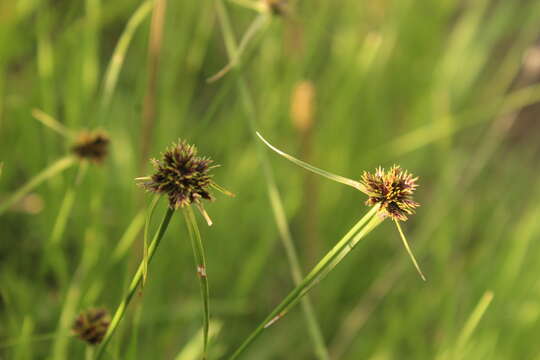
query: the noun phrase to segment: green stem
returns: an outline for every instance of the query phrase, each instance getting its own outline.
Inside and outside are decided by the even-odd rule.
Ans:
[[[319,262],[312,270],[287,296],[260,324],[249,336],[233,354],[228,360],[237,359],[254,340],[267,328],[280,319],[310,291],[322,278],[328,274],[359,241],[384,220],[375,214],[380,207],[375,206],[354,225],[347,233]]]
[[[197,269],[198,276],[200,285],[201,295],[203,303],[203,353],[202,360],[207,359],[208,336],[209,330],[210,313],[209,308],[209,290],[205,252],[202,241],[201,235],[192,208],[190,206],[183,208],[183,212],[190,237]]]
[[[159,201],[159,196],[155,196],[148,210],[145,222],[144,232],[143,239],[144,237],[143,256],[143,276],[142,287],[144,287],[147,278],[148,266],[149,259],[148,258],[148,235],[151,219]]]
[[[51,165],[40,173],[31,179],[11,196],[0,205],[0,215],[24,197],[28,193],[38,186],[46,180],[63,171],[71,166],[76,163],[76,158],[72,156],[67,156],[58,160]]]
[[[111,338],[123,317],[125,313],[126,309],[135,293],[138,286],[142,281],[144,262],[144,258],[140,264],[137,271],[133,277],[128,290],[123,301],[119,305],[108,329],[102,344],[97,353],[96,360],[101,358]],[[174,211],[173,209],[168,208],[166,213],[153,239],[148,248],[148,262],[150,263],[166,231]]]
[[[245,117],[248,127],[254,139],[258,157],[262,167],[267,188],[267,192],[280,239],[285,249],[285,251],[290,267],[291,276],[295,285],[299,284],[303,277],[297,253],[294,245],[279,191],[276,184],[273,172],[268,159],[266,151],[262,143],[258,141],[255,133],[257,129],[256,116],[254,101],[243,77],[239,70],[241,66],[241,62],[233,69],[241,101],[246,116]],[[305,297],[302,301],[302,307],[307,328],[310,336],[314,345],[314,350],[318,359],[323,360],[329,360],[329,356],[327,348],[309,297]],[[225,8],[222,0],[215,0],[216,9],[223,35],[229,59],[230,60],[236,57],[238,47],[234,35],[227,12]]]
[[[103,84],[101,103],[101,107],[102,115],[105,115],[111,101],[117,82],[120,71],[123,65],[126,54],[130,43],[136,30],[150,13],[154,5],[154,1],[144,1],[132,15],[119,39],[105,73]]]
[[[464,351],[465,347],[469,340],[472,334],[478,325],[492,301],[494,295],[492,291],[486,291],[469,317],[461,331],[455,347],[455,354],[454,359],[459,359],[464,357]]]

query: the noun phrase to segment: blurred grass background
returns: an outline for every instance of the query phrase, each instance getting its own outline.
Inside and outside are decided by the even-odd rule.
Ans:
[[[315,312],[332,359],[540,359],[540,242],[540,140],[539,106],[540,94],[540,2],[483,0],[401,1],[298,1],[291,16],[277,16],[252,39],[241,59],[241,73],[254,100],[257,127],[275,145],[322,168],[355,179],[365,170],[397,163],[421,177],[416,199],[423,205],[404,227],[429,280],[423,284],[410,264],[394,228],[387,223],[368,236],[311,294]],[[32,109],[41,109],[72,130],[101,127],[111,135],[110,156],[102,166],[91,165],[75,186],[76,166],[45,182],[0,216],[0,359],[75,359],[84,357],[85,345],[70,336],[70,325],[80,310],[98,306],[115,309],[143,252],[139,236],[125,233],[131,223],[132,234],[142,227],[141,212],[150,200],[132,180],[149,172],[148,161],[180,136],[198,145],[200,151],[224,166],[215,171],[215,180],[238,195],[233,199],[222,196],[206,207],[216,224],[202,229],[207,252],[214,329],[219,331],[212,342],[212,359],[230,354],[293,286],[266,192],[265,179],[237,86],[238,73],[232,72],[211,85],[205,81],[228,62],[214,1],[167,1],[164,8],[162,48],[148,57],[153,1],[90,1],[0,0],[0,18],[0,203],[35,175],[68,153],[71,143],[32,118]],[[188,237],[181,217],[176,215],[150,268],[147,286],[134,301],[110,346],[110,359],[197,359],[191,352],[201,325],[200,299]],[[308,271],[366,210],[364,196],[354,190],[312,175],[273,154],[268,153],[303,270]],[[299,307],[269,330],[246,352],[245,359],[316,359]],[[238,40],[258,14],[235,3],[225,2]],[[119,41],[126,45],[115,88],[107,90],[105,75]],[[484,294],[493,292],[493,301],[470,336],[466,324]],[[291,107],[306,107],[311,114],[300,124],[291,117]],[[302,105],[294,93],[313,92],[313,105]]]

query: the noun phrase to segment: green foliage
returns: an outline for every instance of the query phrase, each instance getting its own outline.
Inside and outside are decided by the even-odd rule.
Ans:
[[[88,308],[107,308],[112,314],[126,294],[143,256],[144,211],[151,200],[133,182],[148,173],[141,143],[149,141],[151,158],[179,137],[187,140],[224,167],[213,169],[215,179],[237,197],[204,205],[215,225],[200,228],[210,282],[209,360],[229,356],[294,287],[292,259],[280,243],[280,236],[289,236],[297,250],[300,268],[306,273],[367,210],[366,197],[357,190],[319,178],[275,156],[265,157],[264,148],[255,138],[257,129],[283,150],[315,166],[359,181],[363,171],[397,163],[419,176],[415,199],[423,205],[402,226],[429,281],[420,281],[403,250],[394,224],[383,222],[310,292],[316,323],[306,322],[300,306],[269,328],[244,354],[245,359],[313,359],[317,350],[307,335],[318,325],[332,359],[535,359],[540,351],[540,302],[539,263],[540,209],[538,121],[539,88],[530,50],[539,36],[540,5],[539,1],[357,1],[297,0],[289,13],[277,17],[240,5],[246,1],[225,2],[234,40],[246,39],[239,55],[229,59],[230,40],[224,39],[214,1],[167,1],[156,83],[154,135],[143,134],[143,110],[149,82],[148,49],[153,8],[150,1],[0,1],[0,359],[78,359],[92,352],[69,332],[78,313]],[[198,358],[202,349],[202,308],[199,284],[194,280],[191,244],[184,225],[176,213],[150,266],[144,290],[130,294],[131,303],[103,355],[103,359]],[[80,164],[69,155],[72,142],[51,129],[70,135],[99,125],[110,136],[109,156],[100,164]],[[316,92],[309,129],[298,128],[291,118],[291,99],[298,83],[309,80]],[[154,219],[164,218],[167,207],[158,205]],[[206,81],[225,67],[228,71],[211,84]],[[275,215],[276,204],[282,205],[283,214]]]

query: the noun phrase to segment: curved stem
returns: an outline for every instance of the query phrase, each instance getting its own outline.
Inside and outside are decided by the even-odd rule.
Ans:
[[[316,174],[320,175],[329,179],[352,187],[361,191],[362,192],[368,194],[364,187],[360,182],[341,176],[331,173],[311,165],[292,156],[282,151],[275,147],[271,144],[258,132],[256,132],[257,135],[265,145],[266,145],[272,150],[283,157],[301,167]]]

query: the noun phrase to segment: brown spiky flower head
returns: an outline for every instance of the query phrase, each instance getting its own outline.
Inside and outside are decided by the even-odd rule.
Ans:
[[[289,9],[290,3],[289,5],[289,0],[262,0],[263,3],[266,7],[273,15],[282,16],[286,15],[290,10]]]
[[[90,309],[81,313],[76,319],[72,327],[72,331],[82,340],[92,345],[97,345],[102,341],[106,333],[110,323],[110,315],[106,309]]]
[[[95,131],[82,131],[78,136],[72,148],[72,152],[80,159],[89,161],[95,163],[102,163],[108,152],[108,147],[110,140],[108,135],[103,131],[97,130]]]
[[[170,208],[176,209],[194,204],[197,205],[205,217],[207,216],[202,207],[202,201],[207,200],[211,201],[214,199],[209,189],[213,188],[228,195],[233,195],[212,181],[212,177],[209,173],[211,169],[217,167],[210,158],[197,156],[197,150],[195,146],[179,140],[170,147],[162,154],[161,160],[155,159],[151,160],[156,172],[150,177],[137,179],[146,190],[160,194],[167,194]]]
[[[379,204],[382,214],[395,220],[406,221],[408,215],[414,214],[414,209],[420,205],[411,198],[418,184],[416,182],[418,178],[403,170],[397,165],[395,165],[386,173],[382,167],[377,168],[374,174],[366,172],[364,172],[361,178],[361,184],[363,185],[365,192],[369,197],[366,204],[370,206]]]

